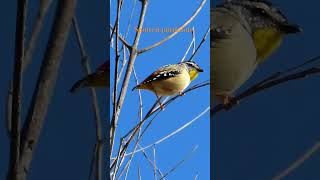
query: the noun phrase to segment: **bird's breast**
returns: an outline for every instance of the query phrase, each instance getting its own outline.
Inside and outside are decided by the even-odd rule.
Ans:
[[[183,72],[174,77],[173,77],[159,81],[152,82],[153,92],[154,90],[156,94],[160,96],[170,96],[183,91],[190,83],[190,77],[187,71],[185,69]]]
[[[243,26],[238,22],[230,18],[229,21],[234,21],[232,24],[232,30],[227,38],[216,41],[214,47],[212,47],[210,51],[211,55],[211,75],[212,89],[215,94],[222,95],[232,95],[243,83],[247,81],[254,71],[257,65],[256,58],[256,50],[251,36]]]

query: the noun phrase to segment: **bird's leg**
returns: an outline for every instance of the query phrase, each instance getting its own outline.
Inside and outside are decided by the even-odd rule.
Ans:
[[[224,106],[225,105],[226,105],[230,103],[231,102],[231,98],[233,97],[229,96],[225,95],[227,96],[222,96]]]
[[[230,106],[231,106],[234,100],[235,100],[234,96],[228,95],[218,95],[222,100],[223,101],[223,105]],[[239,104],[239,101],[234,102],[237,104]]]
[[[161,96],[158,95],[157,92],[153,87],[152,85],[151,88],[153,92],[154,92],[157,98],[157,103],[158,101],[159,107],[162,109],[160,110],[164,110],[164,107],[161,103]]]
[[[157,93],[155,93],[157,98],[157,102],[159,103],[159,107],[162,109],[160,110],[164,110],[164,107],[161,102],[161,96],[159,97]]]

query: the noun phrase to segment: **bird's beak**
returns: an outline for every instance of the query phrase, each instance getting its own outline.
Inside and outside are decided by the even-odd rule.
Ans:
[[[287,34],[291,34],[298,33],[303,31],[301,27],[299,25],[295,24],[285,24],[283,25],[282,26],[282,27],[285,33]]]
[[[199,67],[198,72],[204,72],[204,70],[200,68]]]

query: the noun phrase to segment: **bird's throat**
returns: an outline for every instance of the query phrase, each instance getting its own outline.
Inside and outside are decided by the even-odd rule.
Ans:
[[[280,45],[282,41],[283,37],[283,33],[279,32],[279,31],[273,28],[270,28],[266,29],[262,29],[256,30],[253,34],[254,43],[256,47],[257,51],[257,59],[259,63],[263,61],[271,55]]]
[[[190,81],[192,81],[198,76],[198,72],[195,70],[191,70],[189,71]]]

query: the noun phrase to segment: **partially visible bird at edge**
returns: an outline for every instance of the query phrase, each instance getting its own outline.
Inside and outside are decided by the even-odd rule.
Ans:
[[[76,92],[82,88],[87,87],[109,87],[110,83],[109,82],[109,75],[110,71],[109,62],[108,60],[107,62],[98,67],[96,71],[86,76],[80,80],[75,83],[70,90],[71,94],[72,93]]]

